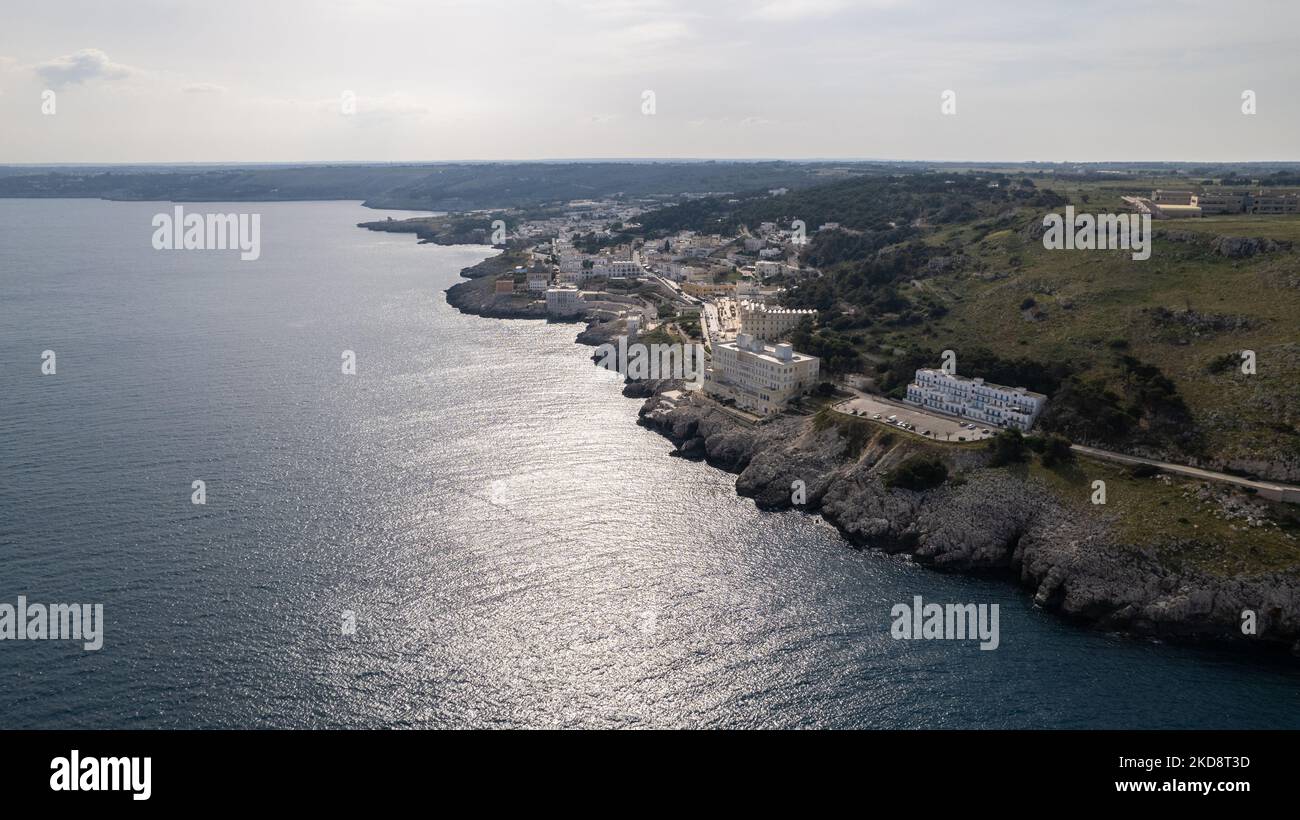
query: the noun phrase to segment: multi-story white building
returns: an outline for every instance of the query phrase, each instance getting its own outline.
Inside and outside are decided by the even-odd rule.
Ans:
[[[620,278],[635,277],[643,273],[643,269],[640,260],[635,258],[631,260],[615,259],[609,265],[609,274],[610,278]]]
[[[685,267],[680,263],[675,261],[659,259],[655,261],[653,265],[655,271],[662,276],[675,281],[678,281],[685,278]]]
[[[527,277],[527,286],[529,291],[535,293],[544,293],[550,286],[551,273],[547,270],[539,269],[529,271]]]
[[[572,288],[551,288],[546,290],[546,305],[548,315],[561,316],[572,316],[583,312],[587,305],[579,291]]]
[[[752,335],[756,338],[772,342],[779,342],[789,335],[805,318],[815,318],[817,311],[812,309],[788,309],[751,301],[742,301],[738,308],[740,332]]]
[[[750,334],[740,334],[736,340],[714,345],[711,364],[705,371],[704,389],[707,394],[720,399],[733,399],[737,407],[762,415],[778,414],[790,400],[814,387],[819,374],[819,359],[795,352],[790,344],[767,345]]]
[[[564,273],[577,273],[582,271],[584,255],[578,251],[570,249],[560,250],[557,255],[558,259],[559,272]]]
[[[913,383],[908,385],[906,401],[924,408],[997,426],[1029,431],[1046,403],[1046,396],[1029,391],[1022,387],[1008,387],[985,382],[982,378],[970,378],[947,373],[937,369],[917,369]]]

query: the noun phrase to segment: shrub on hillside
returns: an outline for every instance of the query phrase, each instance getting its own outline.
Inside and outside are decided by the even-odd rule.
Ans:
[[[947,465],[938,456],[915,454],[906,458],[886,474],[884,481],[885,485],[891,488],[899,487],[915,491],[931,489],[944,483],[948,475]]]
[[[1023,436],[1018,430],[1010,429],[1000,432],[988,441],[988,449],[993,453],[992,466],[1002,466],[1025,461],[1028,457],[1029,449]]]

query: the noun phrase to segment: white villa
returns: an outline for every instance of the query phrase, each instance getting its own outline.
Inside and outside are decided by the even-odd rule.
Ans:
[[[985,382],[982,378],[970,378],[947,373],[937,369],[917,369],[913,383],[908,385],[906,401],[928,409],[992,425],[1029,431],[1046,403],[1046,396],[1029,391],[1022,387],[1008,387]]]

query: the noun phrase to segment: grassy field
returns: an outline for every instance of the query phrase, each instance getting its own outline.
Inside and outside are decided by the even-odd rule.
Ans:
[[[1154,550],[1166,567],[1195,569],[1221,576],[1279,571],[1300,572],[1300,525],[1289,505],[1268,504],[1273,520],[1259,527],[1223,516],[1219,503],[1198,497],[1203,482],[1167,475],[1134,477],[1127,467],[1078,457],[1052,468],[1044,467],[1038,457],[1031,456],[1029,461],[1002,468],[1028,482],[1041,484],[1081,517],[1105,516],[1119,541],[1142,550]],[[907,452],[930,453],[943,457],[958,451],[984,450],[988,444],[932,442],[902,433],[877,422],[822,409],[813,420],[818,430],[835,425],[847,439],[849,456],[856,457],[870,445],[905,445]],[[1105,481],[1105,506],[1092,504],[1094,480]],[[1252,498],[1245,491],[1217,488],[1245,499]]]
[[[1125,542],[1156,550],[1166,567],[1185,566],[1225,577],[1242,573],[1300,570],[1300,540],[1294,520],[1284,520],[1282,526],[1267,525],[1257,527],[1215,514],[1217,506],[1199,500],[1195,492],[1201,482],[1170,476],[1135,478],[1124,467],[1100,461],[1077,459],[1049,470],[1038,462],[1013,468],[1050,487],[1057,496],[1084,515],[1095,515],[1099,510],[1109,517],[1117,535]],[[1105,481],[1106,499],[1105,507],[1092,504],[1093,486],[1095,480]]]
[[[1127,342],[1126,353],[1157,366],[1172,380],[1205,434],[1208,451],[1245,460],[1300,456],[1300,216],[1225,216],[1154,222],[1156,230],[1251,237],[1294,241],[1295,248],[1235,260],[1215,253],[1204,243],[1155,238],[1150,260],[1133,260],[1126,251],[1052,251],[1015,229],[992,232],[978,222],[937,230],[927,238],[930,243],[960,249],[979,264],[920,281],[916,289],[941,302],[949,312],[921,326],[875,331],[869,343],[956,350],[960,372],[962,347],[983,346],[1004,356],[1068,362],[1087,377],[1101,378],[1122,391],[1113,340]],[[1094,185],[1076,185],[1067,192],[1079,207],[1089,211],[1119,210],[1119,189]],[[1256,351],[1257,374],[1242,375],[1237,356],[1241,350]],[[1016,224],[1026,224],[1043,215],[1021,209]],[[1175,313],[1173,317],[1151,312],[1162,308]]]

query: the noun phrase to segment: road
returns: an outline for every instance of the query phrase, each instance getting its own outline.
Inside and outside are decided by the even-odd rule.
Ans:
[[[983,426],[974,431],[960,427],[959,419],[934,414],[906,404],[855,391],[859,396],[833,405],[836,411],[869,418],[878,412],[884,418],[892,414],[915,425],[914,435],[928,429],[933,434],[927,438],[943,441],[971,441],[990,437],[999,431],[990,427],[988,435],[982,432]],[[1082,445],[1073,444],[1071,450],[1083,456],[1131,465],[1142,464],[1153,466],[1168,473],[1234,485],[1253,490],[1264,498],[1291,503],[1300,503],[1300,486],[1265,480],[1251,479],[1216,471],[1120,453]]]
[[[1141,457],[1075,444],[1070,447],[1075,452],[1091,457],[1128,464],[1142,464],[1154,466],[1165,472],[1240,486],[1252,489],[1265,498],[1293,503],[1300,503],[1300,486],[1262,480],[1249,479],[1220,472]]]

